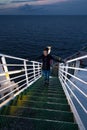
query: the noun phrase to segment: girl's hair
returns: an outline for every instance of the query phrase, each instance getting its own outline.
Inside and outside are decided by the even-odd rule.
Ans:
[[[45,49],[43,50],[48,52],[49,49],[47,48],[43,48]]]

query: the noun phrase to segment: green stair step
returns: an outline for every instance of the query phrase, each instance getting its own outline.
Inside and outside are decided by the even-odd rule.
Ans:
[[[3,107],[0,111],[0,130],[5,130],[3,129],[10,130],[50,130],[78,130],[78,125],[74,123],[74,119],[73,114],[70,109],[70,107],[66,98],[65,94],[59,81],[57,78],[52,78],[50,79],[50,83],[48,87],[43,85],[43,80],[42,78],[40,79],[32,85],[19,95],[12,100],[7,106]]]
[[[19,95],[36,95],[34,94],[39,95],[37,94],[49,95],[57,97],[59,95],[60,96],[64,96],[66,98],[65,94],[63,93],[64,94],[60,93],[55,93],[57,94],[53,93],[47,93],[43,91],[41,92],[35,92],[37,91],[31,92],[26,91],[28,92],[23,91],[25,92],[23,92]]]
[[[33,101],[28,101],[30,102],[23,101],[19,100],[21,101],[13,101],[9,104],[13,106],[16,105],[14,106],[19,106],[32,107],[40,108],[49,109],[57,110],[66,111],[70,111],[70,106],[65,104],[54,104],[43,102],[39,102],[35,101],[37,102]]]
[[[59,87],[55,88],[46,87],[44,86],[45,87],[40,87],[36,88],[38,87],[31,88],[31,90],[48,90],[51,91],[49,90],[54,91],[63,91],[62,86],[60,89]]]
[[[41,92],[45,91],[48,92],[56,93],[61,92],[59,93],[64,93],[64,91],[62,90],[55,90],[57,91],[53,90],[43,89],[34,89],[36,88],[32,89],[32,91],[36,91]]]
[[[62,98],[56,98],[58,99],[52,98],[40,97],[38,95],[37,99],[36,97],[30,97],[30,99],[24,99],[21,97],[22,98],[18,97],[17,98],[16,100],[21,100],[29,102],[31,100],[38,101],[51,102],[58,103],[67,104],[67,100]]]
[[[56,95],[54,94],[58,95],[56,94],[66,95],[62,92],[57,92],[55,93],[51,91],[52,92],[42,91],[31,91],[33,92],[30,91],[24,94],[28,94],[39,93],[51,94]]]
[[[55,92],[59,93],[57,92],[61,93],[65,93],[64,92],[63,90],[58,90],[46,89],[40,89],[34,88],[29,91],[28,89],[28,92],[32,91],[30,92],[35,91],[37,91],[42,92],[40,91],[48,92],[57,93]]]
[[[37,99],[41,97],[42,98],[50,99],[55,100],[63,99],[66,100],[65,97],[51,97],[50,95],[50,97],[47,95],[43,95],[39,96],[35,95],[31,96],[33,95],[21,95],[20,94],[19,99],[24,100],[28,100],[29,98],[29,100],[33,98],[37,98]]]
[[[23,100],[14,100],[13,102],[13,99],[10,103],[16,102],[20,103],[25,102],[23,103],[29,104],[30,102],[41,103],[54,104],[55,105],[56,103],[56,105],[60,104],[64,105],[68,105],[68,103],[65,104],[64,102],[64,104],[60,103],[53,102],[45,101],[39,101],[41,100],[37,101],[33,100],[28,101],[26,100],[27,101]]]
[[[46,96],[56,98],[66,98],[66,96],[61,94],[51,94],[39,93],[33,93],[32,96]],[[22,93],[21,95],[24,96],[31,96],[31,94],[29,95],[30,94],[26,94]]]
[[[29,91],[26,92],[36,92],[34,91],[39,92],[43,92],[50,93],[48,92],[53,93],[58,93],[56,94],[60,93],[63,93],[64,95],[64,91],[62,89],[61,91],[59,90],[53,91],[55,90],[48,90],[42,89],[44,90],[38,89],[33,89]]]
[[[33,92],[43,93],[43,92],[47,93],[58,94],[64,94],[64,92],[60,91],[47,91],[37,90],[33,90]],[[29,92],[31,92],[30,90]]]
[[[6,117],[0,116],[0,128],[1,128],[0,130],[78,130],[78,128],[77,124],[73,123],[62,122],[58,121],[43,120],[37,119],[26,118],[18,117],[12,117],[10,116]]]
[[[36,118],[43,119],[54,120],[59,121],[74,122],[73,114],[71,112],[59,111],[51,111],[43,109],[29,108],[25,108],[16,106],[13,106],[9,107],[4,107],[3,110],[0,111],[0,115],[9,115],[23,117]]]

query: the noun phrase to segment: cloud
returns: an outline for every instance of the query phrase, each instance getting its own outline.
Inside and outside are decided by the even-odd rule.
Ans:
[[[7,9],[16,8],[27,5],[38,6],[50,5],[55,3],[59,3],[69,1],[67,0],[10,0],[6,1],[8,2],[4,1],[3,5],[0,6],[0,9],[4,9],[3,10],[7,8]]]
[[[0,15],[1,14],[7,15],[5,14],[10,15],[31,15],[44,14],[45,11],[46,13],[46,11],[43,7],[39,6],[34,6],[26,4],[26,5],[21,6],[17,8],[11,8],[3,10],[0,11]]]
[[[55,3],[69,1],[67,0],[6,0],[8,1],[3,1],[3,3],[7,3],[8,5],[8,2],[10,6],[10,4],[14,4],[15,7],[15,4],[21,4],[19,5],[24,4],[38,5],[42,5],[51,4]]]
[[[24,3],[34,1],[39,1],[37,0],[19,0],[21,1],[17,0],[13,1],[15,0],[13,0],[9,3]]]
[[[55,2],[50,4],[49,5],[49,1],[51,1],[50,2],[54,0],[43,0],[42,1],[41,3],[41,0],[35,0],[31,1],[29,0],[30,2],[27,1],[25,2],[21,0],[23,2],[18,2],[17,4],[17,0],[16,1],[16,3],[12,2],[12,3],[5,5],[7,6],[3,5],[0,5],[4,7],[4,10],[3,7],[0,11],[0,14],[20,14],[31,15],[29,14],[34,15],[32,14],[36,15],[34,14],[39,15],[39,14],[42,15],[40,14],[44,15],[42,14],[47,15],[45,14],[50,15],[48,14],[52,15],[50,14],[55,15],[53,14],[60,15],[85,15],[83,14],[87,15],[87,0],[70,0],[66,1],[66,0],[64,2],[64,0],[61,2],[58,1],[60,0],[55,0]]]
[[[6,5],[6,3],[0,3],[0,5]]]

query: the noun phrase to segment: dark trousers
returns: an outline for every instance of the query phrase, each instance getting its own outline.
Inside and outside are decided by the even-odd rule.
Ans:
[[[44,78],[44,82],[45,81],[49,82],[50,70],[42,70],[42,74]]]

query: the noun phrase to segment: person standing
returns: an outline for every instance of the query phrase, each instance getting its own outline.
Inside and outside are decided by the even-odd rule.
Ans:
[[[49,49],[47,48],[46,48],[43,50],[43,54],[37,58],[35,59],[37,60],[41,59],[42,61],[42,74],[44,78],[44,84],[49,85],[50,69],[51,63],[52,60],[62,63],[64,63],[64,61],[60,59],[54,57],[49,53]]]

